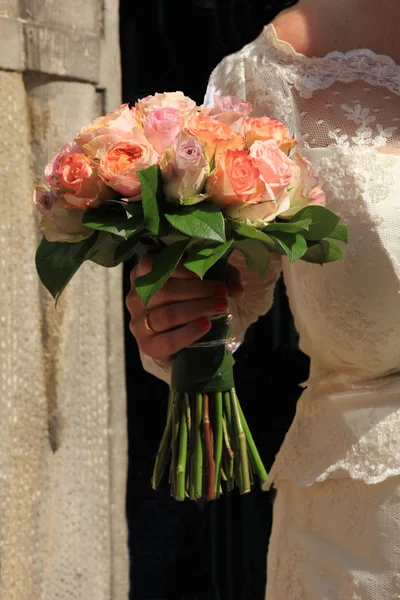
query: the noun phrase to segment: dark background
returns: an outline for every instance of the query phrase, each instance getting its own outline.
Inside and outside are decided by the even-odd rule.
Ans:
[[[256,485],[251,494],[242,497],[235,491],[211,503],[187,501],[180,503],[170,498],[167,482],[156,492],[151,489],[150,481],[154,458],[164,426],[169,387],[142,369],[136,343],[129,331],[129,316],[125,312],[127,390],[128,394],[129,460],[127,505],[131,558],[131,600],[264,600],[266,554],[271,525],[273,493],[262,492]],[[211,71],[225,55],[236,51],[255,38],[280,10],[293,4],[296,0],[276,0],[268,5],[260,0],[120,0],[123,101],[133,103],[139,98],[157,92],[181,90],[201,105]],[[298,384],[308,377],[309,360],[297,348],[297,336],[285,296],[284,285],[281,280],[277,286],[273,310],[249,329],[245,342],[235,354],[236,362],[235,371],[236,385],[244,411],[265,464],[269,468],[291,422],[301,390]],[[131,263],[125,263],[124,292],[128,292]]]

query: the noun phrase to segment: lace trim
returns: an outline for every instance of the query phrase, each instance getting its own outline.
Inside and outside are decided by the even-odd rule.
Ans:
[[[310,97],[313,91],[327,88],[338,81],[347,83],[361,79],[372,85],[386,88],[396,94],[400,95],[400,66],[389,56],[377,54],[368,49],[356,49],[344,53],[336,51],[329,53],[323,57],[309,57],[296,51],[291,44],[278,38],[274,25],[270,24],[264,28],[262,35],[264,40],[273,52],[276,61],[286,67],[291,79],[290,83],[294,85],[302,97]]]

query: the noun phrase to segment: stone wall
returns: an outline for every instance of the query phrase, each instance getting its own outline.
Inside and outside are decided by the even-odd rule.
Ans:
[[[118,25],[118,0],[0,0],[0,181],[2,214],[0,228],[0,593],[1,600],[44,600],[67,599],[126,600],[128,596],[128,571],[125,517],[126,442],[125,380],[124,376],[121,269],[107,270],[92,264],[84,264],[57,307],[37,278],[33,257],[40,237],[36,213],[31,201],[33,185],[42,179],[43,167],[65,142],[70,141],[81,126],[119,105],[121,89]]]

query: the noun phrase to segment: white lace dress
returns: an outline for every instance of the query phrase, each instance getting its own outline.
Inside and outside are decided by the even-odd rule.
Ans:
[[[212,103],[213,93],[232,94],[251,101],[256,116],[270,116],[285,122],[324,179],[329,208],[341,215],[349,227],[350,239],[343,261],[321,267],[299,261],[292,265],[275,258],[266,283],[260,283],[243,267],[247,297],[233,307],[236,335],[243,335],[248,326],[272,306],[273,284],[282,269],[303,352],[311,357],[311,375],[299,403],[295,420],[276,459],[270,478],[278,489],[270,547],[266,600],[400,600],[400,161],[400,66],[388,57],[365,50],[332,53],[323,58],[309,58],[295,52],[291,46],[279,40],[272,24],[253,42],[221,62],[211,76],[205,102]],[[167,372],[144,357],[145,366],[166,380]]]

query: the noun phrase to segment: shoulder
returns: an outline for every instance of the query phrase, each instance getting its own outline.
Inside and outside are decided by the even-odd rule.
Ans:
[[[339,13],[334,9],[333,3],[329,2],[322,5],[317,3],[297,5],[281,12],[273,21],[277,34],[279,39],[288,43],[293,47],[296,52],[308,56],[324,56],[328,53],[334,50],[340,50],[343,45],[346,45],[344,40],[345,32],[343,28],[338,21]]]
[[[272,22],[279,39],[288,43],[299,53],[307,54],[310,46],[310,36],[309,27],[307,21],[307,16],[304,11],[295,6],[281,12]]]

